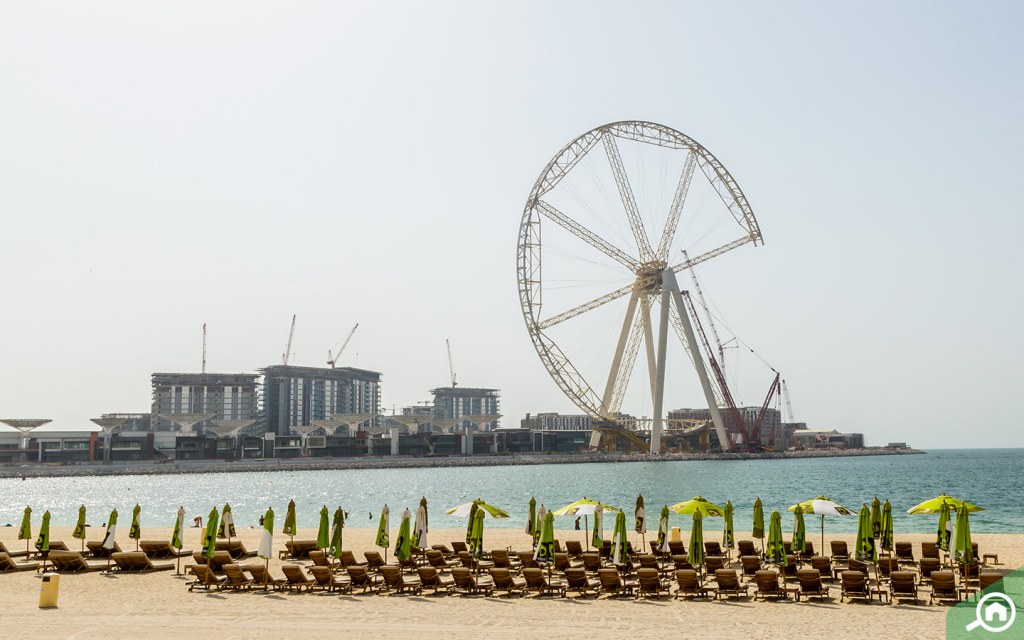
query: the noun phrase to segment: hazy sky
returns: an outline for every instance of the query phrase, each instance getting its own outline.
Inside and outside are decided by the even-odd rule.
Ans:
[[[209,324],[208,370],[237,373],[280,362],[292,314],[297,314],[293,362],[317,367],[357,321],[360,326],[340,363],[383,372],[383,407],[412,405],[449,380],[444,340],[450,338],[460,385],[501,388],[504,426],[515,426],[527,411],[578,412],[549,379],[527,336],[518,301],[515,264],[517,233],[526,197],[541,170],[562,145],[591,128],[616,120],[653,120],[689,134],[719,157],[745,191],[764,233],[764,247],[743,247],[701,267],[703,285],[724,322],[787,378],[796,417],[815,427],[862,431],[870,445],[901,439],[919,446],[1024,446],[1015,405],[1023,390],[1022,290],[1024,87],[1020,3],[464,2],[261,3],[249,2],[4,3],[0,9],[0,408],[3,417],[50,417],[54,428],[80,428],[102,412],[149,411],[151,372],[200,370],[202,323]],[[736,358],[738,396],[759,405],[770,379],[763,365]],[[650,407],[622,407],[642,416]]]

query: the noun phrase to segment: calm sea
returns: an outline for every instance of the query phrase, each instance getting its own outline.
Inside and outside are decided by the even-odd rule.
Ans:
[[[80,503],[87,506],[90,525],[103,524],[114,507],[124,522],[136,502],[142,506],[142,527],[171,527],[179,504],[185,507],[189,519],[231,502],[237,527],[253,525],[269,505],[281,520],[289,498],[296,500],[299,527],[316,527],[320,507],[326,504],[332,512],[339,505],[349,512],[349,527],[373,528],[385,502],[392,510],[392,526],[396,526],[402,508],[415,509],[422,495],[429,499],[431,528],[464,526],[466,521],[445,515],[443,509],[480,497],[510,512],[510,520],[488,520],[487,527],[523,528],[530,496],[549,507],[559,507],[585,496],[625,509],[630,516],[637,493],[642,493],[651,516],[662,507],[700,495],[718,504],[733,501],[737,531],[750,530],[754,498],[762,498],[766,514],[823,494],[855,511],[875,496],[892,501],[896,532],[934,532],[936,516],[908,516],[905,509],[945,491],[986,508],[970,516],[973,533],[1024,533],[1024,449],[935,450],[923,455],[739,461],[653,462],[454,468],[257,472],[206,474],[60,478],[0,479],[0,524],[18,524],[25,505],[32,506],[34,532],[44,510],[50,510],[53,525],[74,525]],[[826,518],[826,531],[855,533],[856,518]],[[689,516],[671,515],[671,525],[689,529]],[[721,529],[721,519],[707,519],[705,529]],[[556,527],[571,528],[573,519],[567,517]],[[792,516],[783,514],[784,529],[788,532]]]

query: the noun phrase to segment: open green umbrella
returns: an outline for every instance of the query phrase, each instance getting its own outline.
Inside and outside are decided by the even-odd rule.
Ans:
[[[659,518],[659,522],[657,536],[657,547],[662,552],[668,552],[669,548],[668,544],[669,532],[669,510],[667,506],[663,506]]]
[[[342,549],[342,545],[344,522],[344,513],[340,505],[333,514],[332,527],[332,533],[330,542],[329,555],[336,558],[340,556]]]
[[[965,565],[972,565],[975,561],[969,524],[968,509],[961,509],[957,511],[955,532],[953,545],[952,560]]]
[[[467,517],[475,513],[474,505],[479,509],[485,510],[485,517],[500,518],[509,518],[509,514],[499,507],[490,504],[478,498],[470,503],[465,503],[446,510],[446,514],[458,517]]]
[[[553,562],[554,556],[554,515],[550,512],[546,512],[543,517],[539,539],[534,554],[534,559],[539,562],[548,563]]]
[[[141,537],[141,528],[140,517],[141,507],[137,503],[133,509],[133,516],[129,531],[129,538],[136,540],[136,551],[138,551],[138,542]]]
[[[882,506],[882,518],[880,533],[880,545],[881,549],[892,552],[893,546],[894,531],[891,505],[888,498]]]
[[[221,513],[220,523],[218,531],[218,538],[227,538],[230,543],[231,538],[236,537],[236,532],[233,520],[233,514],[230,504],[225,503]]]
[[[761,499],[758,497],[755,501],[753,509],[753,520],[752,537],[762,540],[762,548],[765,533],[763,507]]]
[[[635,517],[634,526],[635,533],[645,534],[647,530],[646,525],[646,519],[643,495],[639,494],[636,499],[634,513]]]
[[[952,533],[952,522],[950,516],[950,505],[947,503],[942,503],[939,512],[939,517],[937,535],[937,546],[943,550],[949,552]]]
[[[727,501],[724,510],[723,540],[722,545],[727,551],[735,548],[734,529],[734,509],[731,501]]]
[[[765,552],[765,556],[767,561],[783,566],[787,564],[787,560],[784,545],[781,522],[781,516],[778,511],[773,511],[770,516],[769,523],[769,529]]]
[[[692,566],[697,568],[700,571],[705,559],[705,552],[702,521],[704,515],[698,510],[694,510],[692,517],[692,521],[689,545],[689,554],[688,559]]]
[[[411,513],[407,507],[402,513],[398,535],[396,541],[394,552],[395,557],[400,561],[407,561],[411,556]]]
[[[176,514],[170,545],[179,551],[184,547],[182,534],[184,526],[185,512],[183,506],[180,506]],[[176,558],[176,575],[180,575],[180,552]]]
[[[528,504],[528,517],[525,529],[525,533],[532,536],[535,528],[536,528],[536,501],[535,497],[531,497]]]
[[[619,511],[616,516],[612,539],[612,547],[610,557],[611,562],[617,565],[625,565],[629,562],[625,516],[624,512]]]
[[[32,509],[28,506],[25,507],[22,520],[19,530],[18,539],[26,541],[26,554],[28,551],[30,542],[32,538],[31,529],[31,517]]]
[[[595,549],[599,549],[604,545],[603,534],[603,510],[597,510],[594,514],[593,532],[591,539],[591,544]]]
[[[858,526],[854,557],[861,562],[877,562],[877,552],[875,540],[873,533],[873,523],[870,508],[863,503],[858,515]]]
[[[79,509],[79,513],[75,528],[71,537],[82,540],[81,547],[84,552],[85,539],[86,537],[86,507],[82,504]]]
[[[881,513],[881,504],[877,496],[875,496],[871,504],[871,510],[870,514],[873,536],[876,539],[880,537],[881,533],[881,524],[882,520]]]
[[[925,501],[907,510],[907,514],[932,514],[940,512],[943,504],[947,504],[950,511],[959,511],[961,507],[965,507],[968,511],[975,512],[985,510],[983,508],[943,493],[936,497]]]
[[[794,516],[793,533],[791,541],[791,548],[794,554],[801,555],[806,551],[806,537],[805,524],[803,514],[803,509],[798,505],[794,512]]]
[[[203,549],[203,553],[207,558],[211,558],[215,555],[219,515],[215,506],[211,511],[208,518],[202,545]]]
[[[257,553],[258,557],[263,558],[269,562],[273,554],[273,539],[274,513],[272,508],[268,508],[264,516],[263,523],[263,529]]]
[[[283,525],[282,534],[290,536],[293,541],[297,531],[296,526],[296,519],[295,504],[294,500],[290,500],[287,509],[285,520]]]
[[[324,550],[328,549],[330,546],[330,537],[329,512],[325,504],[319,512],[319,519],[318,532],[316,542],[317,549]]]
[[[702,517],[723,517],[724,513],[724,509],[710,502],[705,498],[701,496],[696,496],[689,500],[677,503],[668,508],[673,512],[686,515],[688,515],[700,510]]]
[[[386,558],[387,550],[390,544],[389,533],[389,508],[385,503],[380,515],[377,534],[375,540],[375,546],[377,546],[384,549],[385,557]]]

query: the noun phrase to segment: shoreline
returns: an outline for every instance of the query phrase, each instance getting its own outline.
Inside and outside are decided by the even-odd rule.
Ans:
[[[74,477],[124,475],[150,475],[270,471],[429,468],[545,465],[550,464],[598,464],[640,462],[769,460],[846,457],[919,455],[927,452],[914,449],[867,448],[843,450],[815,450],[755,453],[688,453],[653,455],[649,454],[538,454],[486,455],[438,457],[383,456],[349,458],[315,458],[177,461],[162,463],[147,461],[124,462],[106,465],[97,463],[41,465],[9,465],[0,467],[0,478]]]

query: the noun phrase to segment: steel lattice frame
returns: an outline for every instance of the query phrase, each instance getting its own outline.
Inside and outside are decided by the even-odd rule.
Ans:
[[[519,233],[517,264],[521,308],[532,341],[547,371],[566,396],[580,409],[595,418],[612,421],[617,418],[641,342],[645,343],[655,411],[651,447],[656,452],[660,435],[667,327],[672,325],[701,378],[712,414],[716,415],[721,392],[714,383],[708,381],[698,346],[693,343],[689,320],[683,309],[674,274],[748,243],[756,245],[763,242],[758,224],[743,192],[719,160],[693,139],[664,125],[640,121],[626,121],[607,124],[591,130],[565,145],[543,169],[526,202]],[[542,254],[542,225],[542,220],[557,225],[622,265],[636,278],[630,284],[553,315],[543,317]],[[604,148],[636,246],[625,250],[604,239],[543,199],[585,156],[599,148]],[[619,138],[688,152],[657,247],[652,247],[645,230],[617,147]],[[603,393],[598,393],[545,330],[625,296],[631,297]],[[670,264],[668,254],[696,168],[705,176],[742,233],[738,238],[676,264]],[[660,301],[661,335],[655,336],[651,321],[652,309]],[[716,423],[724,447],[729,445],[719,419]]]

